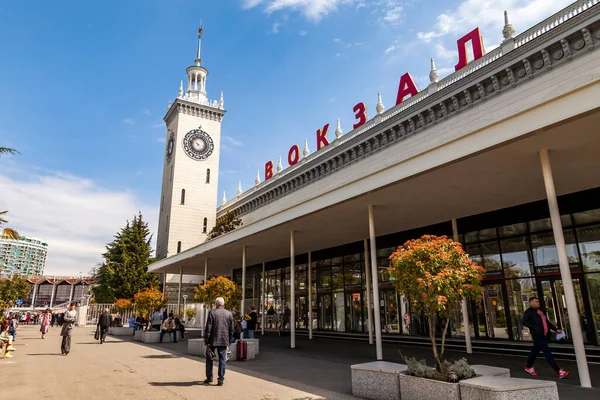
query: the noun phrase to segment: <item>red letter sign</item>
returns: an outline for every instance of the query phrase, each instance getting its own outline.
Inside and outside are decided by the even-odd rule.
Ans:
[[[329,124],[327,124],[321,129],[317,130],[317,150],[319,150],[323,147],[329,145],[330,143],[326,136],[328,130]]]
[[[410,95],[412,97],[419,93],[419,92],[409,72],[405,74],[401,76],[399,85],[397,98],[396,105],[400,104],[406,96]]]
[[[484,53],[483,42],[480,32],[479,28],[475,28],[474,30],[469,33],[458,40],[457,43],[459,55],[459,59],[458,63],[455,67],[455,72],[466,66],[469,61],[467,51],[467,44],[470,40],[473,51],[474,61],[482,57]]]
[[[288,155],[288,162],[290,166],[292,166],[296,164],[299,160],[300,156],[300,149],[298,145],[293,145],[290,149]]]
[[[368,119],[367,113],[367,109],[365,103],[358,103],[358,104],[354,106],[353,110],[356,114],[355,113],[355,117],[359,122],[353,125],[354,130],[355,129],[359,127],[365,123]]]
[[[265,165],[265,181],[273,177],[273,163],[272,161],[268,161]]]

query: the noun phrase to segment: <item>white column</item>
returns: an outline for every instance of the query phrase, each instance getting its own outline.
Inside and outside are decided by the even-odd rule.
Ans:
[[[35,307],[35,301],[38,288],[38,287],[37,283],[34,283],[32,298],[32,301],[31,306],[33,310]]]
[[[290,346],[293,350],[295,347],[295,329],[296,317],[295,286],[295,237],[293,229],[290,233],[290,279],[290,304],[291,302],[290,308],[291,312],[290,321],[290,340],[291,338]]]
[[[307,268],[308,278],[308,322],[309,340],[313,340],[313,328],[312,305],[312,262],[311,253],[309,250],[308,255],[308,264]]]
[[[204,276],[204,286],[205,286],[207,282],[208,272],[208,258],[205,259]]]
[[[50,303],[49,307],[52,308],[56,290],[56,283],[53,283],[52,286],[52,290]]]
[[[370,278],[371,271],[369,257],[368,244],[368,240],[364,239],[365,268],[366,284],[366,294],[368,313],[368,326],[369,340],[369,344],[373,344],[373,313],[371,297],[371,276]]]
[[[73,299],[73,297],[75,284],[71,284],[71,287],[69,299],[69,304]]]
[[[182,284],[183,270],[183,266],[180,267],[178,291],[177,306],[177,310],[175,314],[179,314],[180,310],[181,298]]]
[[[370,252],[373,289],[374,318],[376,339],[376,352],[377,360],[383,360],[382,348],[381,327],[380,314],[379,299],[378,276],[378,272],[376,250],[376,238],[375,233],[374,212],[373,205],[368,205],[369,226],[370,244]]]
[[[194,90],[198,90],[198,74],[195,74],[194,77]]]
[[[242,261],[242,298],[240,306],[240,310],[241,316],[243,319],[244,313],[245,294],[246,276],[246,246],[243,246]],[[243,339],[243,330],[239,338]]]
[[[261,288],[262,299],[261,304],[262,302],[261,324],[261,335],[264,335],[265,318],[266,308],[266,296],[265,292],[266,284],[265,261],[262,264],[262,290]]]
[[[547,149],[541,149],[540,154],[543,176],[547,197],[554,237],[558,255],[560,270],[566,303],[571,334],[571,338],[574,346],[581,387],[591,387],[591,383],[584,345],[582,331],[578,315],[577,306],[566,248],[553,178],[549,156]]]
[[[461,304],[462,308],[463,322],[463,328],[465,332],[465,337],[466,349],[468,354],[472,354],[472,346],[470,333],[468,313],[468,308],[466,299],[463,299]],[[457,220],[452,218],[453,239],[455,242],[459,242],[459,235],[457,225]]]

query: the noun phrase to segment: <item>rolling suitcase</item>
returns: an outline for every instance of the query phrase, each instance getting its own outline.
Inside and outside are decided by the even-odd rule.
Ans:
[[[247,342],[240,339],[237,343],[236,347],[237,353],[237,361],[246,361],[247,359]]]

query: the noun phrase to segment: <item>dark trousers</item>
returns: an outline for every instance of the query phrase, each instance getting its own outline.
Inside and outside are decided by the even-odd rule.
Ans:
[[[560,369],[559,367],[553,358],[551,351],[549,347],[548,340],[544,338],[539,338],[533,337],[533,347],[529,355],[527,362],[527,367],[530,368],[532,367],[540,350],[542,351],[544,355],[546,360],[550,365],[557,373]]]
[[[61,350],[61,351],[63,354],[67,354],[70,352],[71,342],[71,335],[66,335],[62,337]]]
[[[223,382],[226,369],[226,365],[227,347],[225,346],[217,346],[212,348],[217,352],[219,358],[218,371],[218,381]],[[208,380],[213,381],[213,360],[209,358],[206,358],[206,376]]]
[[[160,338],[159,340],[162,344],[164,334],[167,333],[172,333],[173,335],[173,342],[176,343],[177,343],[177,340],[176,335],[177,331],[175,330],[168,331],[163,329],[162,331],[161,329]]]
[[[100,343],[105,342],[106,338],[109,328],[110,327],[105,326],[101,326],[100,329]]]

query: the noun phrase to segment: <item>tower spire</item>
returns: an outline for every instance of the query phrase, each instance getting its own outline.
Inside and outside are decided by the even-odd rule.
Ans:
[[[196,66],[200,66],[201,62],[201,39],[203,31],[203,25],[202,22],[198,30],[198,39],[197,56],[195,60]]]

